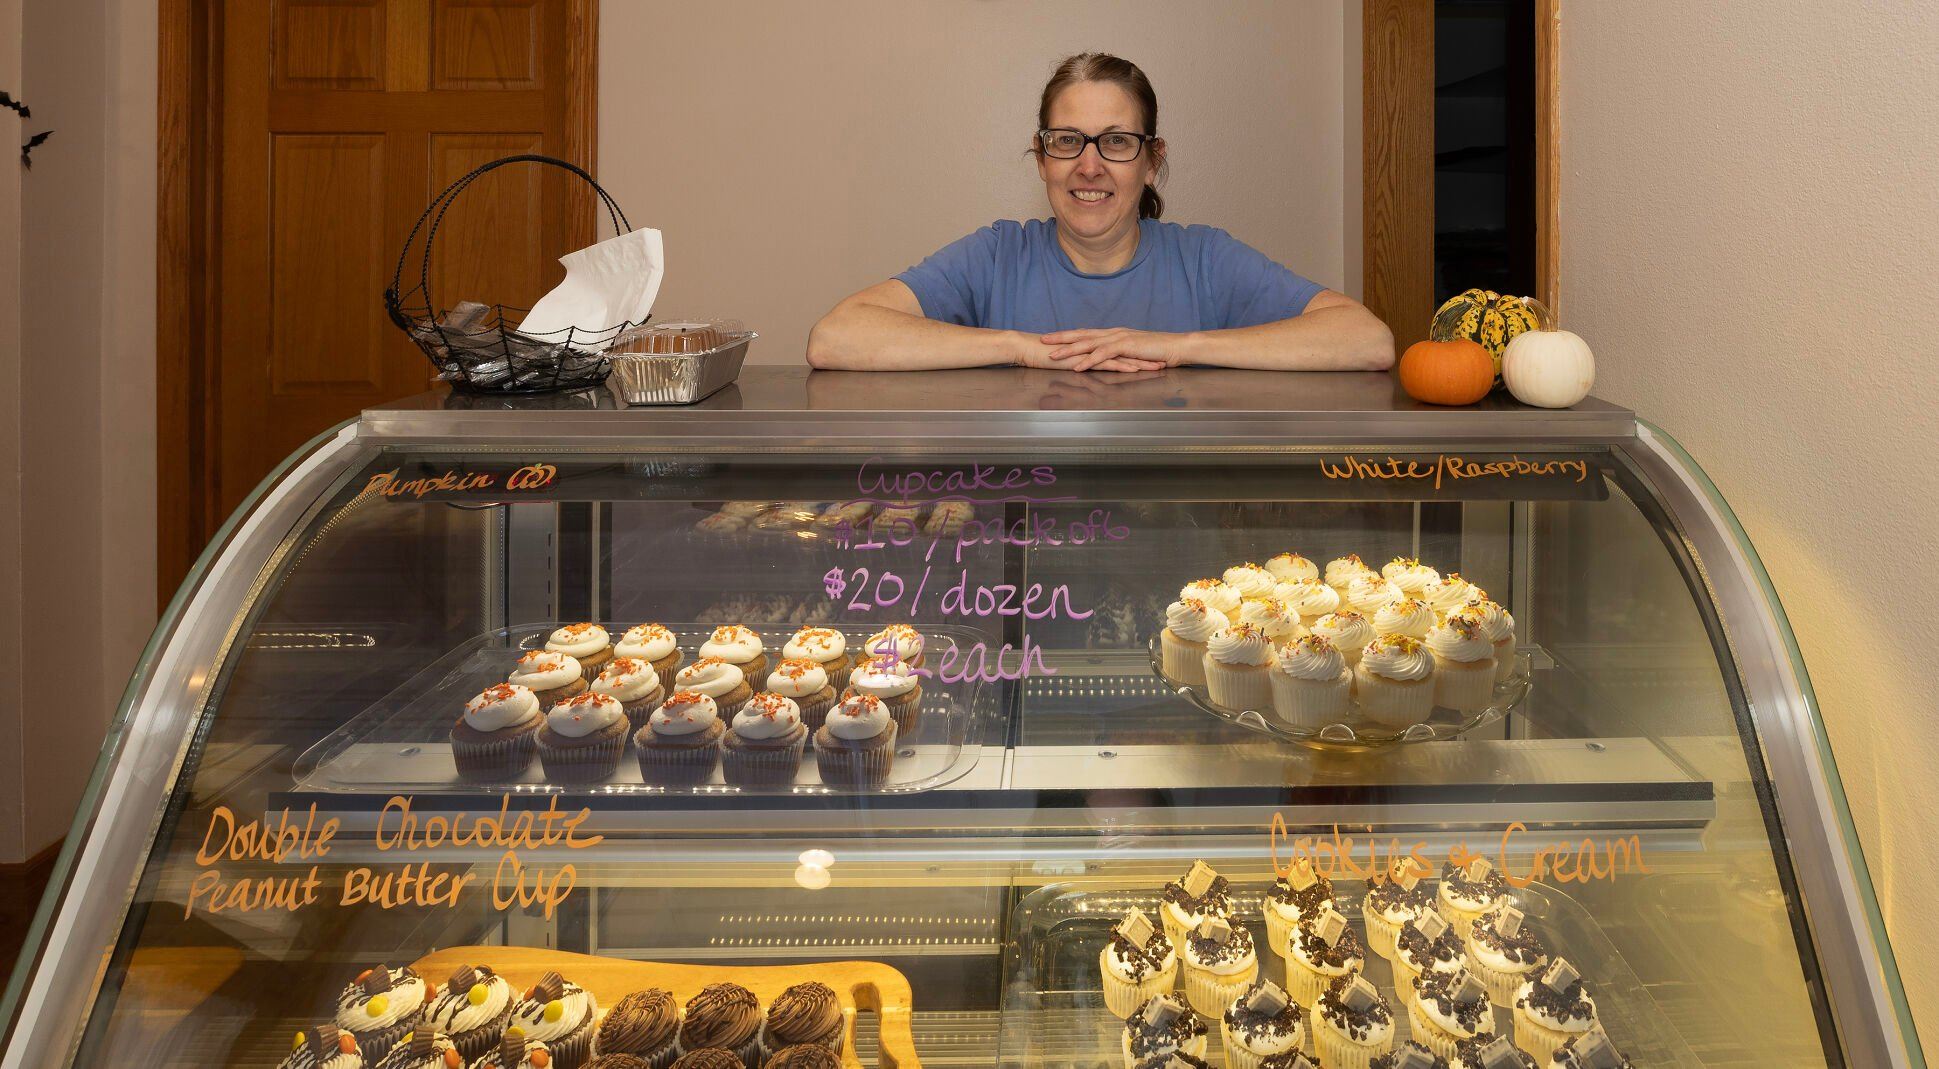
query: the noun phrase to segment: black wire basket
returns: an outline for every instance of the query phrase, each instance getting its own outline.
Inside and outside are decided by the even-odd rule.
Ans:
[[[434,238],[447,210],[470,184],[489,171],[514,163],[538,163],[562,168],[584,180],[603,202],[616,235],[631,232],[630,224],[612,197],[584,169],[564,160],[536,154],[520,154],[497,159],[479,166],[444,189],[423,211],[401,250],[393,279],[383,296],[389,317],[433,363],[440,379],[452,382],[457,389],[494,394],[528,394],[595,387],[603,383],[613,368],[606,351],[623,331],[638,324],[626,322],[598,329],[577,327],[533,334],[517,329],[528,309],[468,302],[449,309],[437,307],[430,292],[429,281]],[[417,286],[405,293],[401,289],[406,261],[421,231],[424,239]]]

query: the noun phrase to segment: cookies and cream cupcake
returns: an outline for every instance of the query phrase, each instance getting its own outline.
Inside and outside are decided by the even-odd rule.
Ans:
[[[649,1069],[667,1069],[678,1055],[675,1039],[680,1020],[680,1009],[670,992],[657,988],[650,988],[626,994],[609,1009],[595,1030],[591,1048],[595,1064],[602,1058],[618,1055],[636,1057]]]
[[[1238,591],[1219,579],[1198,579],[1186,584],[1178,593],[1179,601],[1200,601],[1214,611],[1225,615],[1228,623],[1236,623],[1242,599]]]
[[[1246,562],[1226,569],[1221,578],[1224,583],[1238,593],[1241,599],[1261,598],[1270,596],[1275,585],[1278,581],[1273,574],[1256,563]]]
[[[894,658],[912,669],[922,668],[925,663],[925,639],[914,627],[903,624],[892,624],[868,637],[860,653],[860,661]]]
[[[892,655],[873,656],[853,669],[844,698],[860,694],[874,697],[880,700],[896,724],[898,735],[904,743],[913,742],[920,723],[923,694],[919,678],[911,664]]]
[[[1406,1040],[1389,1052],[1374,1058],[1370,1069],[1448,1069],[1448,1061],[1414,1040]]]
[[[790,657],[779,662],[766,679],[766,690],[793,700],[799,710],[802,721],[811,733],[819,729],[839,695],[825,667],[814,659]]]
[[[600,625],[588,621],[561,626],[549,635],[544,648],[549,651],[566,654],[574,658],[580,665],[584,677],[589,683],[615,654],[609,633]]]
[[[669,629],[657,623],[646,623],[628,629],[614,647],[614,656],[647,660],[652,664],[657,675],[664,679],[671,678],[683,659],[675,634]]]
[[[515,1029],[529,1042],[539,1042],[545,1045],[558,1069],[576,1069],[588,1060],[598,1012],[597,1003],[593,995],[555,971],[549,971],[516,1002],[505,1035],[510,1036]]]
[[[1382,576],[1401,590],[1402,594],[1409,598],[1418,598],[1429,586],[1442,578],[1436,570],[1422,563],[1418,559],[1396,557],[1381,569]]]
[[[1314,730],[1345,719],[1348,712],[1352,675],[1342,654],[1323,636],[1309,633],[1278,650],[1268,675],[1272,699],[1271,707],[1281,721],[1294,728]]]
[[[1299,1052],[1306,1044],[1307,1034],[1304,1014],[1288,993],[1269,980],[1261,980],[1237,995],[1221,1016],[1220,1027],[1228,1069],[1260,1069],[1269,1057]]]
[[[1462,939],[1466,939],[1476,920],[1482,915],[1510,904],[1505,876],[1484,857],[1473,857],[1465,867],[1456,865],[1451,859],[1444,863],[1438,890],[1439,909]]]
[[[375,1063],[376,1069],[464,1069],[466,1061],[450,1038],[425,1024],[421,1024],[392,1047],[388,1053]]]
[[[609,661],[590,687],[592,693],[604,695],[619,702],[631,728],[637,730],[664,699],[666,692],[657,672],[649,661],[640,658],[616,657]]]
[[[1403,599],[1404,595],[1399,588],[1378,573],[1372,571],[1355,576],[1350,582],[1346,599],[1348,606],[1354,611],[1370,620],[1388,603]]]
[[[1326,1069],[1369,1069],[1374,1058],[1390,1051],[1395,1041],[1395,1020],[1390,1006],[1372,983],[1362,976],[1356,975],[1334,980],[1314,1006],[1311,1026],[1320,1063]]]
[[[763,639],[758,633],[742,625],[725,625],[714,629],[698,650],[700,659],[717,658],[735,666],[750,680],[759,679],[767,672],[769,662],[765,652]]]
[[[718,704],[711,696],[699,692],[682,690],[670,695],[633,737],[637,759],[645,784],[664,786],[692,786],[708,781],[720,759],[721,741],[727,731]]]
[[[1435,705],[1466,712],[1484,709],[1492,703],[1496,664],[1493,647],[1478,619],[1464,611],[1457,611],[1429,632],[1425,643],[1434,660]]]
[[[278,1069],[364,1069],[365,1063],[353,1033],[342,1029],[333,1023],[324,1023],[297,1032],[290,1052],[280,1064]]]
[[[755,695],[733,719],[721,742],[721,761],[725,782],[738,786],[772,786],[793,784],[810,734],[794,699],[770,692],[763,692]]]
[[[1262,914],[1266,923],[1268,948],[1274,953],[1283,957],[1289,953],[1288,944],[1293,930],[1301,920],[1335,904],[1331,880],[1318,870],[1309,856],[1300,853],[1291,860],[1287,874],[1278,877],[1262,899]]]
[[[823,726],[813,736],[818,771],[823,782],[832,786],[878,786],[888,781],[895,756],[897,729],[884,703],[873,695],[857,694],[842,700],[829,714]]]
[[[847,640],[841,632],[832,628],[810,626],[798,630],[783,646],[782,655],[785,659],[811,661],[819,665],[826,675],[830,686],[837,692],[845,688],[854,661],[847,649]]]
[[[1394,987],[1399,1001],[1404,1007],[1413,1001],[1415,980],[1428,973],[1447,975],[1466,971],[1467,959],[1463,940],[1453,926],[1440,914],[1431,910],[1402,924],[1396,939],[1395,952],[1391,959],[1394,971]]]
[[[1224,613],[1210,607],[1204,601],[1187,598],[1173,603],[1166,609],[1166,624],[1160,635],[1162,665],[1167,677],[1179,683],[1202,685],[1206,681],[1204,665],[1207,641],[1232,623]]]
[[[606,694],[586,693],[552,706],[538,735],[538,753],[545,776],[549,781],[561,783],[586,783],[604,780],[617,771],[630,729],[620,702]]]
[[[1484,600],[1457,611],[1475,618],[1494,647],[1496,662],[1494,681],[1501,682],[1513,675],[1516,665],[1516,641],[1515,622],[1507,610],[1493,601]]]
[[[1129,1017],[1137,1007],[1154,997],[1172,991],[1176,979],[1178,961],[1174,947],[1163,931],[1139,910],[1133,909],[1113,930],[1110,940],[1100,952],[1100,970],[1103,994],[1107,1008],[1120,1018]]]
[[[1516,1044],[1545,1065],[1563,1046],[1599,1025],[1597,1007],[1579,974],[1566,959],[1556,958],[1538,973],[1522,983],[1514,999],[1512,1017]]]
[[[1163,886],[1161,890],[1160,920],[1164,930],[1174,947],[1180,946],[1188,933],[1196,929],[1205,919],[1216,917],[1229,920],[1234,915],[1228,880],[1201,860],[1195,862],[1184,876]]]
[[[1344,915],[1329,904],[1314,915],[1302,918],[1291,934],[1286,955],[1288,989],[1302,1006],[1312,1008],[1330,983],[1359,974],[1364,966],[1364,951],[1360,939],[1351,929]]]
[[[676,1040],[683,1053],[708,1048],[718,1048],[735,1053],[749,1066],[757,1064],[759,1053],[759,1034],[763,1021],[759,1000],[752,992],[739,984],[725,982],[708,985],[686,1003]]]
[[[1376,633],[1367,619],[1351,609],[1341,609],[1316,619],[1310,629],[1311,633],[1325,637],[1338,649],[1349,668],[1357,666],[1366,645],[1376,637]]]
[[[1373,881],[1362,901],[1362,913],[1367,932],[1368,948],[1389,960],[1394,956],[1397,938],[1402,924],[1417,919],[1433,908],[1433,889],[1420,879],[1420,872],[1409,858],[1401,857],[1393,859],[1386,871]]]
[[[1473,595],[1480,589],[1465,581],[1458,572],[1450,572],[1425,587],[1419,597],[1434,610],[1438,617],[1443,617],[1469,604]]]
[[[1424,602],[1408,597],[1388,603],[1375,613],[1371,622],[1376,635],[1404,634],[1417,639],[1425,639],[1436,623],[1434,612]]]
[[[1634,1069],[1633,1063],[1620,1052],[1598,1024],[1589,1031],[1571,1039],[1553,1054],[1543,1069]]]
[[[837,1055],[844,1047],[845,1017],[836,992],[827,985],[817,982],[806,982],[790,986],[769,1005],[759,1037],[762,1052],[771,1058],[788,1047],[813,1046]]]
[[[1450,1069],[1541,1069],[1532,1056],[1514,1046],[1507,1037],[1488,1033],[1457,1043],[1454,1057],[1449,1059]]]
[[[1207,694],[1212,702],[1233,710],[1269,711],[1272,707],[1272,693],[1268,677],[1275,649],[1258,628],[1243,624],[1235,624],[1208,639],[1205,663]]]
[[[586,692],[588,684],[582,665],[570,655],[548,650],[532,650],[521,655],[508,675],[507,682],[530,690],[542,708],[549,709],[552,705]]]
[[[730,717],[753,695],[752,687],[740,666],[719,658],[705,657],[679,670],[675,677],[675,690],[703,694],[713,699],[720,712]]]
[[[1355,671],[1355,688],[1363,713],[1368,719],[1391,728],[1403,729],[1425,721],[1432,713],[1434,693],[1432,656],[1419,640],[1405,635],[1381,635],[1367,646]]]
[[[1301,617],[1283,602],[1271,597],[1243,601],[1239,614],[1239,623],[1257,627],[1274,646],[1281,646],[1303,635],[1306,630],[1302,624]]]
[[[442,986],[434,991],[423,1015],[422,1027],[448,1036],[467,1064],[481,1057],[498,1043],[508,1022],[516,994],[510,983],[486,966],[464,965],[455,970]]]
[[[1187,935],[1179,951],[1183,986],[1189,1003],[1200,1013],[1213,1018],[1219,1017],[1237,996],[1259,977],[1258,959],[1250,930],[1236,921],[1212,916]]]
[[[1471,973],[1444,973],[1428,972],[1421,975],[1413,984],[1413,996],[1408,1002],[1409,1023],[1413,1037],[1443,1058],[1454,1059],[1459,1044],[1494,1032],[1493,1011],[1485,984]]]
[[[496,684],[470,699],[449,733],[453,759],[459,778],[472,782],[504,782],[519,778],[529,767],[536,753],[537,734],[543,721],[539,701],[528,687],[511,684]]]
[[[1265,563],[1264,568],[1276,582],[1287,582],[1319,578],[1320,573],[1314,562],[1295,552],[1283,552],[1268,559]]]
[[[1309,629],[1321,617],[1336,611],[1341,605],[1339,593],[1316,577],[1278,584],[1274,589],[1273,596],[1299,615],[1303,626]]]
[[[828,1048],[812,1044],[796,1044],[778,1050],[763,1063],[762,1069],[842,1069],[841,1056]]]
[[[1138,1005],[1126,1019],[1122,1035],[1124,1065],[1134,1068],[1149,1059],[1177,1052],[1202,1058],[1208,1047],[1208,1028],[1181,998],[1174,994],[1163,994]]]
[[[1483,915],[1473,923],[1467,943],[1470,969],[1488,986],[1490,997],[1497,1006],[1511,1007],[1522,983],[1548,964],[1547,947],[1526,927],[1521,911],[1509,905]]]
[[[392,970],[381,964],[359,974],[339,995],[334,1025],[354,1037],[361,1056],[369,1063],[379,1059],[404,1035],[419,1023],[429,992],[425,981],[409,966]]]

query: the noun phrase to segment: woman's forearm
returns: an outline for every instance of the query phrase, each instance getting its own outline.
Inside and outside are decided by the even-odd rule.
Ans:
[[[1019,362],[1025,345],[1037,345],[1035,338],[1018,332],[961,326],[875,305],[844,302],[818,322],[809,336],[807,358],[813,368],[880,371],[941,369],[1013,364]]]
[[[1361,307],[1335,307],[1312,310],[1292,318],[1250,327],[1197,332],[1183,337],[1185,364],[1271,370],[1386,370],[1394,363],[1394,344],[1391,332],[1374,314]]]

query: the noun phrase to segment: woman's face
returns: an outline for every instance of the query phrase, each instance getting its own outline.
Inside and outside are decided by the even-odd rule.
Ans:
[[[1077,159],[1057,159],[1038,152],[1038,166],[1058,226],[1071,234],[1094,240],[1109,239],[1137,227],[1140,196],[1162,157],[1163,141],[1153,141],[1133,160],[1123,163],[1104,160],[1095,144],[1088,144]],[[1112,83],[1086,81],[1067,86],[1052,102],[1047,128],[1076,129],[1089,136],[1112,130],[1145,133],[1137,102],[1123,89]]]

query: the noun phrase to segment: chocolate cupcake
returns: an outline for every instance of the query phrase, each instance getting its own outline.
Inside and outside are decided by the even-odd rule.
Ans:
[[[594,1056],[588,1063],[588,1069],[649,1069],[649,1065],[645,1060],[633,1055],[625,1054],[606,1054]]]
[[[723,716],[730,717],[752,697],[753,690],[742,670],[737,666],[719,658],[708,657],[698,660],[679,671],[675,677],[675,690],[703,694],[713,699]]]
[[[536,752],[537,734],[543,722],[542,708],[530,688],[513,684],[496,684],[471,699],[450,733],[453,760],[460,778],[470,782],[505,782],[520,778],[530,766]]]
[[[428,995],[427,985],[415,971],[408,967],[392,970],[381,964],[362,973],[339,995],[335,1025],[355,1037],[357,1046],[367,1063],[380,1059],[398,1039],[413,1029],[420,1020]]]
[[[334,1024],[325,1023],[317,1025],[297,1033],[291,1052],[279,1065],[279,1069],[364,1069],[365,1063],[353,1035]]]
[[[588,692],[552,707],[538,735],[538,751],[546,779],[556,783],[590,783],[607,779],[616,771],[624,752],[628,732],[627,723],[619,702],[606,695]],[[555,1049],[554,1058],[563,1057]]]
[[[672,694],[634,736],[637,759],[645,784],[662,786],[692,786],[707,782],[720,760],[720,744],[725,731],[715,700],[707,695],[683,690]]]
[[[546,641],[545,649],[571,656],[580,663],[583,677],[589,684],[615,654],[608,632],[600,625],[588,622],[568,624],[553,631]]]
[[[766,674],[769,664],[762,637],[752,629],[739,625],[728,625],[715,628],[699,648],[701,659],[718,658],[736,666],[749,681],[758,680]]]
[[[543,1044],[558,1069],[579,1069],[588,1061],[598,1008],[594,997],[578,985],[566,980],[556,971],[548,971],[515,1006],[506,1033],[508,1039],[517,1033],[527,1040]]]
[[[587,692],[588,686],[583,669],[577,660],[566,654],[545,650],[531,650],[520,656],[507,681],[530,689],[543,709]]]
[[[663,681],[672,679],[684,658],[677,644],[677,638],[671,630],[657,623],[637,625],[626,631],[614,648],[614,656],[642,659],[651,663],[656,673]]]
[[[591,685],[591,692],[608,696],[618,701],[631,729],[635,731],[644,726],[651,713],[664,700],[666,692],[657,672],[648,661],[642,659],[614,657]]]
[[[793,699],[764,691],[751,699],[735,717],[722,742],[722,765],[725,782],[738,786],[777,786],[793,784],[810,734]]]
[[[758,999],[751,991],[735,983],[718,983],[709,985],[687,1002],[678,1034],[678,1045],[683,1052],[696,1052],[706,1048],[717,1048],[734,1054],[747,1069],[757,1069],[759,1054],[759,1034],[762,1018]]]
[[[448,1036],[466,1062],[475,1061],[497,1045],[509,1019],[516,996],[511,984],[488,967],[466,965],[457,969],[433,995],[424,1012],[424,1026]]]
[[[473,1064],[469,1069],[557,1069],[552,1053],[545,1042],[525,1037],[518,1027],[514,1026],[507,1029],[499,1044]]]
[[[376,1069],[463,1069],[465,1060],[449,1037],[432,1029],[428,1024],[422,1024],[393,1046],[387,1054],[376,1063]]]
[[[773,1054],[763,1065],[763,1069],[841,1069],[841,1056],[827,1047],[813,1044],[799,1044],[784,1048]]]
[[[890,656],[872,658],[858,666],[851,675],[845,698],[856,695],[868,695],[881,700],[896,725],[899,737],[906,741],[913,741],[921,718],[922,690],[919,677],[909,665]]]
[[[880,699],[867,695],[856,695],[843,701],[829,716],[825,724],[814,736],[818,770],[823,783],[832,786],[880,786],[888,781],[895,756],[897,728]]]
[[[769,1005],[761,1034],[761,1043],[764,1054],[774,1055],[786,1048],[804,1045],[816,1046],[839,1055],[843,1048],[846,1018],[835,990],[820,982],[806,982],[789,987]]]
[[[787,659],[803,659],[813,661],[823,669],[830,686],[838,692],[846,686],[853,660],[847,651],[847,641],[840,631],[823,627],[805,627],[796,632],[783,647],[782,656]]]
[[[766,680],[766,691],[794,700],[800,711],[802,721],[811,733],[818,730],[825,721],[827,714],[838,699],[837,690],[825,668],[812,660],[791,658],[780,662]]]
[[[733,1052],[719,1048],[704,1048],[684,1054],[673,1063],[673,1069],[746,1069],[747,1064],[741,1056]]]
[[[640,1060],[640,1065],[622,1069],[667,1069],[679,1054],[675,1041],[679,1022],[679,1008],[669,992],[656,988],[629,993],[611,1007],[595,1031],[593,1045],[596,1067],[601,1059],[612,1056],[630,1056]]]

